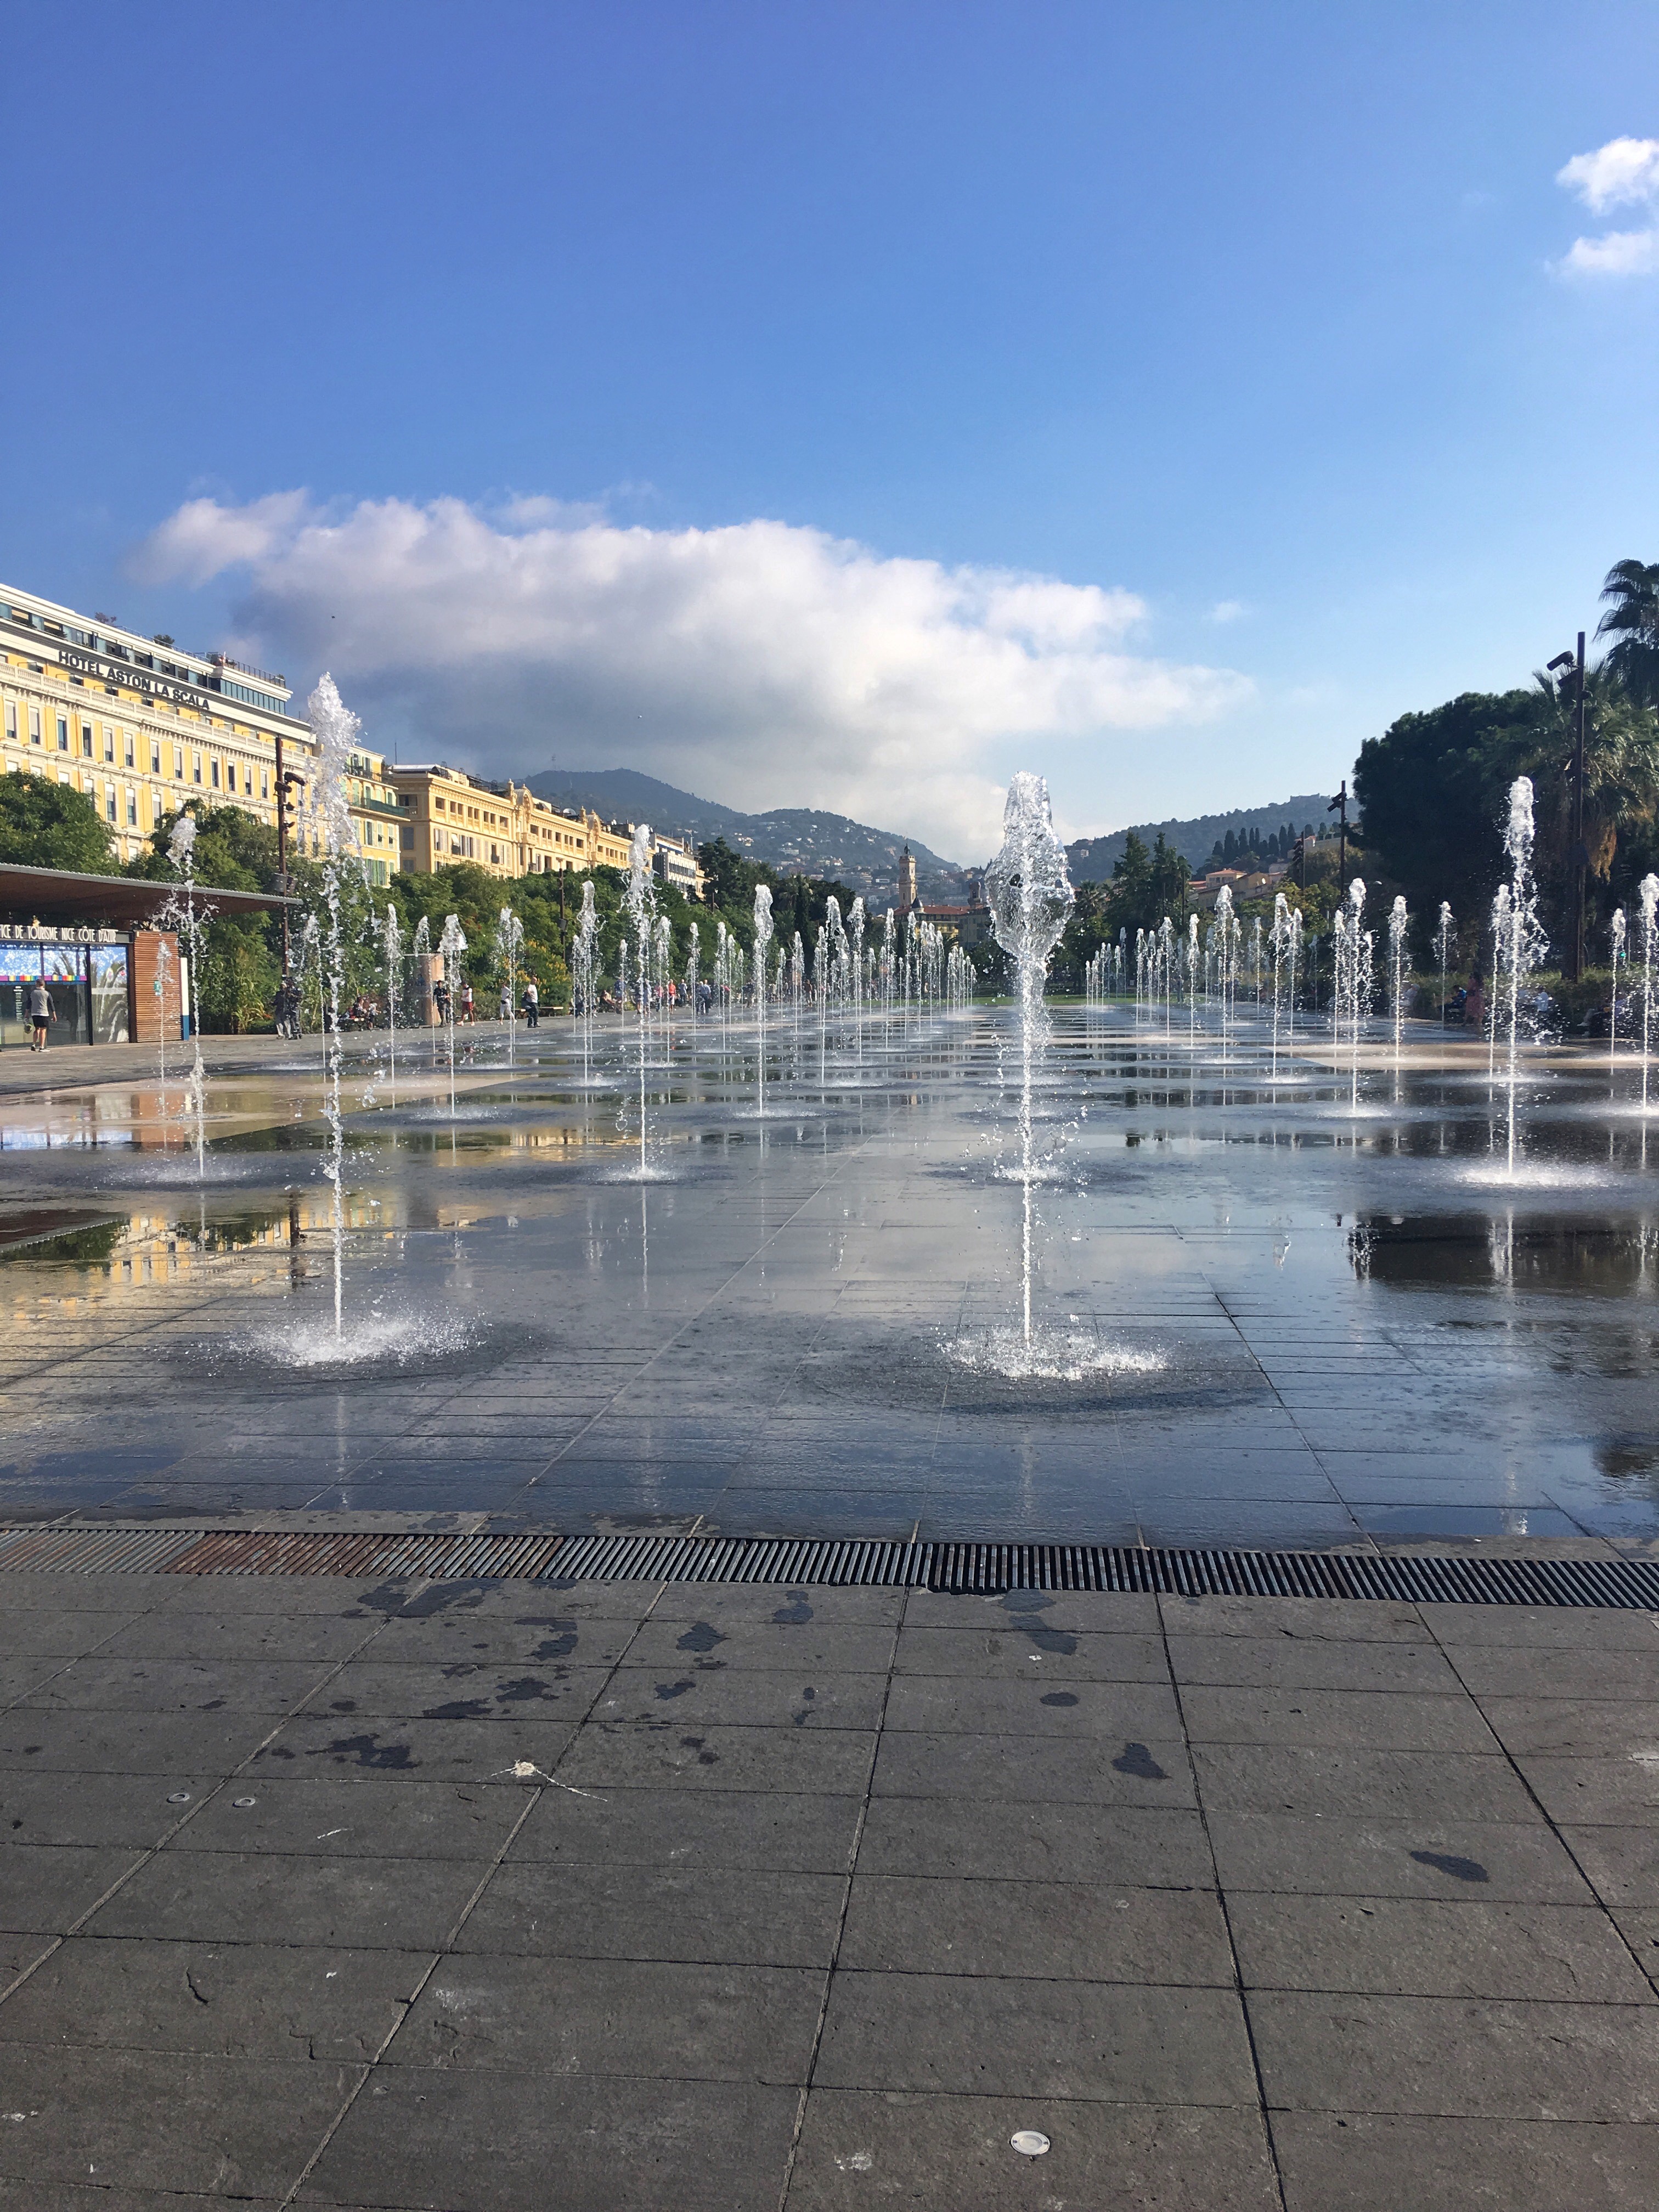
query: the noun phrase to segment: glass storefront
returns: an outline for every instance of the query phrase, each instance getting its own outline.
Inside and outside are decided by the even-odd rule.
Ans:
[[[47,1047],[128,1040],[128,945],[88,945],[69,939],[0,939],[0,1048],[27,1044],[33,1034],[28,999],[37,983],[44,982],[51,996],[54,1013],[47,1031]]]

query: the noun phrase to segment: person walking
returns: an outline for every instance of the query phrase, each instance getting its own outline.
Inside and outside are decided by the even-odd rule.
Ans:
[[[538,1026],[538,988],[533,974],[527,979],[524,988],[523,1008],[527,1027],[533,1030]]]
[[[474,1022],[476,1011],[474,994],[471,985],[468,982],[464,984],[460,998],[460,1018],[463,1023],[470,1024]]]
[[[30,1051],[44,1052],[46,1048],[48,1024],[57,1018],[54,1005],[45,982],[41,981],[36,982],[29,993],[29,1008],[33,1030]]]

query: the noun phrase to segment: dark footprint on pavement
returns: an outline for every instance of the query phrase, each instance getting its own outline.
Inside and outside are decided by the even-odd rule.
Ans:
[[[1409,1855],[1414,1862],[1431,1867],[1462,1881],[1485,1884],[1490,1878],[1487,1869],[1480,1863],[1466,1856],[1426,1850],[1413,1850]]]
[[[1160,1780],[1168,1778],[1166,1772],[1155,1762],[1145,1743],[1126,1742],[1123,1753],[1110,1763],[1115,1770],[1133,1778],[1148,1780]]]
[[[770,1619],[777,1625],[804,1625],[814,1618],[813,1609],[804,1591],[789,1591],[787,1595],[790,1603],[775,1611]]]
[[[676,1649],[684,1651],[706,1654],[726,1638],[708,1623],[700,1621],[696,1623],[677,1639]]]

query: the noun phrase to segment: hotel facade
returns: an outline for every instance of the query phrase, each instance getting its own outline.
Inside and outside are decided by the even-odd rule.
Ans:
[[[46,775],[88,796],[102,817],[120,862],[138,859],[165,817],[193,803],[237,806],[276,830],[283,782],[287,781],[291,853],[317,857],[321,840],[310,807],[319,751],[309,723],[290,712],[291,690],[283,677],[242,665],[224,654],[201,654],[0,584],[0,770]],[[521,786],[489,784],[441,764],[396,767],[378,752],[360,749],[347,762],[347,799],[356,848],[372,885],[383,886],[402,868],[425,872],[464,861],[504,878],[599,866],[627,869],[631,860],[632,825],[605,823],[589,811],[561,809]],[[704,882],[690,841],[653,836],[653,872],[694,899]]]

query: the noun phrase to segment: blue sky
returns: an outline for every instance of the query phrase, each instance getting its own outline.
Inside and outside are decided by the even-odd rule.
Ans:
[[[9,19],[0,176],[11,219],[0,577],[202,646],[228,641],[307,686],[327,664],[381,742],[502,772],[629,762],[735,804],[837,805],[973,858],[994,836],[996,783],[1017,765],[1042,769],[1073,831],[1333,787],[1366,734],[1459,690],[1516,683],[1595,618],[1601,577],[1618,557],[1659,558],[1659,254],[1648,251],[1659,168],[1557,181],[1572,158],[1659,133],[1659,15],[1651,7],[931,5],[332,5],[93,7],[67,3]]]

